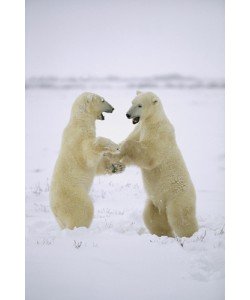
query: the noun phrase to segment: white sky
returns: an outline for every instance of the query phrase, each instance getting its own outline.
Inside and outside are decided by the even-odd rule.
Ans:
[[[203,77],[224,77],[224,0],[216,0],[109,0],[56,0],[52,1],[44,0],[26,0],[26,76],[44,76],[48,75],[63,76],[81,76],[92,75],[103,76],[107,75],[148,76],[157,74],[178,73]]]

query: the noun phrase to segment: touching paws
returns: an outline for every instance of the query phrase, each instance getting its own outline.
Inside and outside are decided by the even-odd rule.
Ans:
[[[122,163],[120,162],[116,162],[118,163],[113,163],[111,166],[111,172],[114,173],[122,173],[125,169],[125,165]]]

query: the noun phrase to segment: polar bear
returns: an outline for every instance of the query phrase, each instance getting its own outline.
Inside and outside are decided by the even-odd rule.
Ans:
[[[50,194],[50,200],[51,208],[55,216],[58,223],[62,229],[66,228],[71,229],[75,227],[89,227],[93,218],[93,205],[89,193],[95,175],[102,174],[110,174],[122,172],[125,166],[118,162],[112,161],[110,154],[116,154],[119,146],[106,138],[100,137],[96,138],[95,125],[96,119],[104,120],[103,112],[112,113],[114,108],[100,96],[92,93],[82,93],[75,101],[72,107],[70,120],[63,134],[60,152],[55,167],[52,179]]]
[[[121,162],[127,165],[134,164],[141,168],[144,186],[148,196],[148,200],[143,215],[145,224],[151,233],[160,236],[167,236],[172,237],[176,235],[180,237],[190,237],[198,230],[198,226],[196,218],[196,196],[194,187],[180,151],[176,143],[174,128],[166,116],[163,107],[159,98],[151,92],[143,93],[137,91],[137,96],[132,102],[132,106],[126,114],[127,118],[132,119],[133,124],[137,124],[135,129],[121,145],[121,150],[120,154]]]

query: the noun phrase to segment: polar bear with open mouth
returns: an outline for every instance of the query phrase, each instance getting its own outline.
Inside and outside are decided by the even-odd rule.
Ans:
[[[52,180],[50,192],[50,200],[51,208],[55,216],[58,223],[62,229],[66,228],[71,229],[75,227],[89,227],[93,218],[93,205],[89,193],[91,187],[95,176],[102,174],[110,174],[122,172],[124,169],[124,165],[111,159],[110,154],[117,154],[119,151],[119,146],[107,138],[100,137],[96,137],[95,122],[97,119],[104,120],[103,112],[112,113],[114,109],[111,105],[100,96],[92,93],[82,93],[75,101],[72,107],[70,120],[63,134],[60,152],[55,167]]]
[[[127,165],[133,164],[141,168],[144,185],[148,196],[148,200],[144,212],[144,222],[151,233],[160,236],[167,236],[172,237],[176,235],[180,237],[190,237],[198,230],[198,226],[196,218],[196,193],[188,171],[180,151],[176,143],[174,128],[166,116],[163,107],[159,98],[151,92],[143,93],[137,91],[137,96],[132,102],[132,106],[126,114],[127,118],[132,119],[133,124],[137,124],[135,129],[121,145],[121,152],[120,154],[121,162]]]

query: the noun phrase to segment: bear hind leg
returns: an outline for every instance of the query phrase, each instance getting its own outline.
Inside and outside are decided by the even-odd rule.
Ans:
[[[155,234],[158,236],[163,236],[174,237],[174,235],[171,227],[169,224],[166,213],[165,211],[160,212],[158,208],[149,200],[146,205],[143,215],[144,222],[151,234]]]
[[[80,227],[89,227],[92,221],[94,213],[94,208],[91,200],[89,199],[84,199],[84,201],[80,206],[78,205],[73,209],[71,211],[68,215],[65,221],[66,225],[66,228],[72,229]]]
[[[197,220],[195,214],[195,204],[190,204],[183,206],[183,198],[182,201],[178,200],[170,202],[167,207],[167,214],[169,222],[174,231],[177,236],[182,237],[191,237],[198,229],[198,225]]]
[[[62,230],[66,228],[70,229],[74,229],[76,227],[89,227],[92,221],[94,213],[94,208],[91,199],[86,193],[82,193],[82,194],[76,197],[74,194],[74,199],[72,199],[66,202],[68,204],[61,206],[63,205],[58,205],[53,207],[52,209],[58,223]]]

